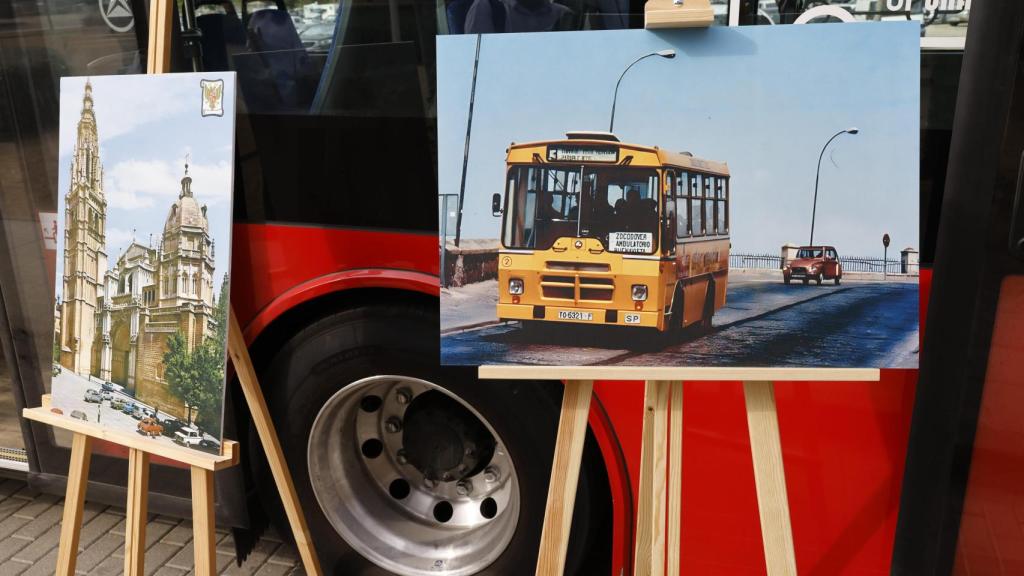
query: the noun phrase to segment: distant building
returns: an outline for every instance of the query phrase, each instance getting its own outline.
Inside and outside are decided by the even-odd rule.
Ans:
[[[81,203],[82,192],[100,191],[93,220],[99,223],[99,234],[86,227],[85,232],[94,241],[74,250],[65,249],[64,295],[61,336],[69,351],[61,353],[61,364],[81,375],[90,375],[122,385],[139,399],[175,416],[184,416],[188,409],[167,392],[163,361],[167,338],[180,330],[191,350],[216,332],[214,293],[214,243],[209,234],[207,208],[194,199],[187,161],[177,201],[170,206],[158,248],[144,245],[133,240],[118,257],[114,267],[108,270],[102,226],[106,215],[102,194],[102,170],[91,188],[73,183],[67,198],[68,214],[75,213],[77,218],[68,224],[66,238],[84,234],[71,202]],[[82,155],[81,148],[92,149],[85,157],[99,165],[95,122],[91,108],[91,88],[88,83],[74,162]],[[89,323],[68,323],[67,316],[78,314],[93,313]],[[80,266],[82,252],[87,265],[84,274]],[[83,123],[89,128],[83,139]],[[101,269],[102,279],[94,281]],[[67,294],[77,294],[73,300]]]

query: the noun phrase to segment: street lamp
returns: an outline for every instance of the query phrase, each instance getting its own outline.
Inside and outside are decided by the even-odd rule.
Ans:
[[[855,127],[852,127],[838,132],[831,137],[824,145],[819,155],[816,174],[813,205],[812,206],[812,219],[809,245],[813,246],[814,227],[816,212],[816,203],[818,192],[818,187],[820,175],[820,167],[824,152],[832,141],[839,136],[843,134],[849,134],[854,135],[858,134],[859,129]]]
[[[630,68],[642,60],[652,56],[656,56],[668,59],[673,59],[676,55],[675,49],[667,49],[646,54],[636,59],[625,68],[618,79],[613,96],[613,101],[611,111],[611,115],[609,128],[609,132],[613,133],[615,111],[618,89],[623,77]]]

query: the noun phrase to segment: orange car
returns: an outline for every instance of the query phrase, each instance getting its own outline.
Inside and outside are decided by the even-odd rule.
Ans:
[[[812,278],[819,286],[825,278],[832,280],[839,286],[843,273],[842,266],[835,248],[831,246],[803,246],[798,249],[795,259],[788,262],[783,269],[784,284],[790,284],[791,280],[796,279],[802,280],[806,286]]]
[[[163,431],[163,427],[156,418],[148,417],[141,419],[137,426],[137,431],[141,434],[147,435],[151,437],[159,436]]]

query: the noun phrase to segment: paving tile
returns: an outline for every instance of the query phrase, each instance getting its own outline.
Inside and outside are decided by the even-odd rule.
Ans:
[[[31,565],[27,570],[22,573],[25,576],[50,576],[54,574],[56,570],[57,556],[58,552],[58,548],[54,548]]]
[[[52,507],[61,499],[51,494],[41,494],[34,498],[27,504],[16,511],[13,515],[24,518],[33,519]]]
[[[190,573],[188,570],[183,570],[165,565],[161,567],[153,573],[153,576],[183,576]]]
[[[191,570],[194,566],[194,551],[193,542],[191,541],[184,546],[172,557],[166,562],[166,565],[172,567],[185,570]]]
[[[158,542],[166,542],[166,540],[166,536],[173,530],[175,526],[161,522],[149,522],[146,527],[146,549],[148,550]],[[175,542],[167,542],[170,544],[178,544]]]
[[[223,554],[218,552],[216,555],[217,570],[218,574],[222,573],[230,567],[237,564],[235,554]]]
[[[162,541],[171,544],[175,544],[182,546],[192,540],[192,526],[190,522],[182,522],[175,526],[162,538]]]
[[[120,552],[120,556],[123,557],[124,536],[112,533],[108,533],[103,535],[88,546],[84,547],[78,558],[77,564],[77,568],[86,572],[91,572],[93,568],[109,557],[111,557],[115,551]]]
[[[60,534],[59,527],[57,527],[44,533],[39,537],[33,540],[29,540],[30,544],[22,548],[14,554],[14,559],[30,563],[32,563],[38,560],[51,550],[58,547]],[[19,536],[12,536],[6,540],[14,540]]]
[[[55,505],[43,512],[26,524],[17,529],[13,535],[29,538],[37,538],[51,528],[55,527],[55,531],[59,531],[63,513],[63,506]]]
[[[124,573],[124,560],[121,558],[110,556],[105,559],[88,573],[91,576],[112,576]]]
[[[295,565],[299,563],[300,559],[296,549],[291,545],[282,545],[274,552],[268,560],[268,562],[279,564]]]
[[[255,576],[284,576],[288,575],[293,571],[293,567],[279,564],[266,563],[255,572]]]
[[[5,479],[0,482],[0,498],[6,498],[27,487],[27,483],[11,479]]]
[[[22,573],[32,565],[12,560],[8,560],[0,564],[0,574],[7,576],[16,576]]]
[[[17,530],[32,520],[31,518],[26,518],[10,515],[12,516],[7,516],[0,520],[0,540],[8,538]]]
[[[21,538],[12,536],[4,539],[0,543],[0,562],[2,562],[13,558],[15,554],[33,542],[31,539]]]
[[[175,555],[182,547],[164,542],[159,542],[146,549],[146,574],[151,575],[169,559]]]
[[[84,549],[102,536],[111,532],[111,529],[125,518],[105,510],[84,525],[80,534],[79,545],[80,549]]]

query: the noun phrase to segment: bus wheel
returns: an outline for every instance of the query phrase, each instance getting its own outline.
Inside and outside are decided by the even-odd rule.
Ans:
[[[823,276],[821,272],[819,272],[815,279],[816,283],[816,284],[820,286],[822,284]]]
[[[558,420],[560,384],[544,382],[478,382],[473,369],[441,368],[438,362],[438,311],[394,302],[388,305],[367,305],[334,313],[298,331],[280,347],[261,372],[261,380],[311,533],[326,574],[429,576],[482,574],[492,576],[533,572],[543,515]],[[610,492],[601,454],[593,437],[588,434],[572,526],[567,573],[601,573],[610,562],[611,536]],[[259,442],[248,442],[253,479],[264,506],[282,534],[291,534]],[[590,557],[591,550],[608,550],[599,560]]]

